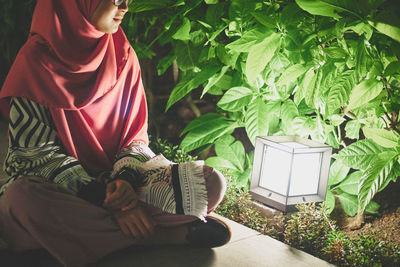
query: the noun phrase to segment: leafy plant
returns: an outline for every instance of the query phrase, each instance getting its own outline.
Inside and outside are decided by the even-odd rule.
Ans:
[[[165,140],[160,138],[153,140],[151,136],[150,137],[151,141],[149,145],[150,149],[156,154],[162,153],[167,159],[177,163],[192,161],[197,160],[197,157],[191,155],[185,152],[177,146],[172,144]]]
[[[182,133],[184,138],[180,146],[186,151],[201,151],[215,143],[216,157],[207,160],[208,164],[228,172],[232,177],[233,184],[246,188],[249,184],[252,155],[244,152],[242,141],[233,139],[232,133],[239,128],[244,129],[250,142],[254,143],[256,135],[298,135],[329,144],[335,148],[335,152],[327,201],[327,210],[333,210],[335,197],[339,199],[346,212],[351,215],[365,211],[376,213],[379,206],[372,201],[375,194],[397,179],[400,172],[399,118],[400,104],[400,25],[395,1],[317,0],[280,1],[276,0],[226,0],[186,0],[161,12],[153,11],[140,13],[140,17],[132,15],[130,25],[146,25],[142,27],[135,26],[128,37],[135,40],[134,46],[144,57],[151,57],[155,54],[152,50],[155,44],[172,47],[170,52],[158,62],[158,71],[161,76],[175,61],[179,69],[180,80],[171,93],[166,109],[198,89],[201,98],[207,95],[216,101],[216,112],[202,115],[190,123]]]

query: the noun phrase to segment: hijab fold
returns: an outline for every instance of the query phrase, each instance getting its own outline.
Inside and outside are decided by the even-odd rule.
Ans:
[[[95,9],[101,0],[38,0],[33,16],[29,38],[19,52],[0,93],[0,108],[5,114],[9,113],[9,97],[20,97],[29,99],[49,108],[58,133],[67,154],[78,159],[89,173],[93,175],[112,168],[113,159],[117,152],[134,141],[148,143],[147,130],[147,108],[138,59],[121,28],[115,34],[105,34],[99,31],[89,21]]]

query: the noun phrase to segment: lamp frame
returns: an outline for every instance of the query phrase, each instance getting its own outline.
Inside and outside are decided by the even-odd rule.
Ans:
[[[296,204],[315,202],[322,202],[325,200],[328,182],[330,163],[330,157],[332,153],[332,149],[330,146],[296,136],[260,136],[256,138],[256,144],[251,178],[250,193],[253,199],[264,204],[285,212],[296,211]],[[292,166],[291,166],[288,183],[287,195],[283,195],[281,194],[260,186],[261,173],[264,153],[264,149],[265,145],[270,146],[285,151],[292,154],[311,153],[322,153],[321,163],[318,185],[318,189],[316,194],[293,196],[289,196],[288,194],[291,182],[291,176]],[[305,145],[307,148],[292,148],[282,144],[280,144],[286,142],[294,142]]]

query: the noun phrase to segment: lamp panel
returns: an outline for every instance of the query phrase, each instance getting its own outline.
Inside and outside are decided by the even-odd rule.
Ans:
[[[267,189],[282,195],[287,195],[287,191],[288,187],[290,172],[292,155],[289,153],[270,146],[265,145],[264,148],[261,170],[259,185],[260,186]]]
[[[296,154],[293,156],[293,160],[290,184],[289,196],[308,195],[317,194],[320,176],[321,162],[322,153],[304,153],[302,154]]]

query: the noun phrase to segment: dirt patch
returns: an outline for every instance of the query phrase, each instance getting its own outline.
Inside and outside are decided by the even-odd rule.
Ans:
[[[355,230],[345,229],[347,228],[341,229],[351,238],[356,238],[359,233],[372,234],[378,239],[385,239],[396,244],[400,247],[400,182],[399,182],[389,184],[387,188],[381,192],[376,195],[375,199],[381,206],[380,211],[381,215],[379,216],[365,215],[365,222],[362,228]]]

